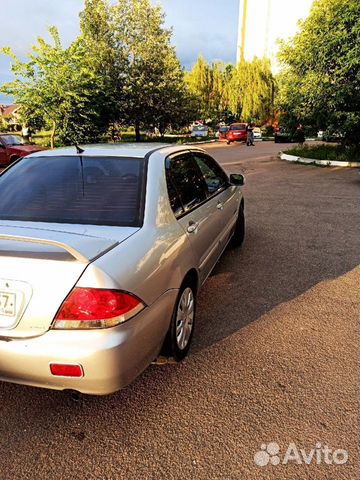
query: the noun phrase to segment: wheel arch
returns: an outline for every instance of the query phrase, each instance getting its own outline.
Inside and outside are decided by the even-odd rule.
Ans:
[[[182,286],[189,281],[194,288],[196,294],[198,291],[200,286],[199,283],[199,276],[198,272],[195,268],[191,268],[185,275],[181,286]]]

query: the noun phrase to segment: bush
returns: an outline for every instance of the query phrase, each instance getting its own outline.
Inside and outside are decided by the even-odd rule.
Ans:
[[[262,127],[261,128],[261,132],[263,136],[268,137],[273,136],[274,134],[274,127],[271,125],[266,125]]]
[[[289,149],[284,152],[285,153],[296,156],[305,158],[309,158],[319,160],[327,160],[342,161],[346,162],[350,161],[354,162],[360,162],[360,147],[345,147],[341,145],[330,145],[323,144],[319,145],[306,145],[293,147]]]

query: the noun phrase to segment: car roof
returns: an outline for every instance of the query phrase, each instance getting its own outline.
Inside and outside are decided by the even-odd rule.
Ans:
[[[80,148],[84,150],[83,155],[85,156],[98,157],[107,157],[112,156],[116,157],[139,158],[143,158],[157,150],[166,155],[177,152],[193,150],[195,149],[201,151],[201,148],[195,148],[191,145],[176,145],[157,143],[119,143],[117,144],[101,144],[80,146]],[[75,146],[59,148],[56,149],[40,151],[27,156],[27,158],[32,157],[44,157],[67,156],[78,156],[78,154]]]

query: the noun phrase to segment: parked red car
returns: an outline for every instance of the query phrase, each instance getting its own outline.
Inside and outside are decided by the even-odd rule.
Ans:
[[[21,136],[12,134],[0,134],[0,166],[7,166],[16,160],[29,154],[35,152],[46,149],[47,148],[39,146],[33,145],[25,145],[22,140]]]
[[[247,133],[246,130],[247,124],[245,123],[235,123],[230,125],[229,130],[227,134],[227,144],[230,144],[235,141],[246,142],[247,137]]]

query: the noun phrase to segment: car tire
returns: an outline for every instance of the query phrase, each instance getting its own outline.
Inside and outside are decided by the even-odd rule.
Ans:
[[[230,145],[232,143],[229,141],[227,141],[227,145]]]
[[[237,220],[235,226],[234,234],[233,235],[231,244],[236,247],[240,247],[243,244],[245,236],[245,220],[244,205],[245,204],[241,203]]]
[[[169,329],[163,345],[161,355],[172,358],[178,362],[184,359],[187,355],[189,351],[194,330],[196,307],[196,290],[193,284],[190,280],[185,280],[179,292],[174,308]]]

